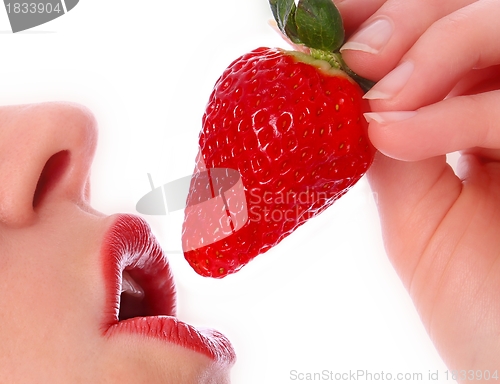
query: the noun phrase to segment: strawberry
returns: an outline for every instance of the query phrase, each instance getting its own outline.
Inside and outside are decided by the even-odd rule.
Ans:
[[[344,194],[364,175],[371,163],[375,152],[367,137],[367,124],[362,115],[368,108],[362,97],[370,83],[347,68],[338,51],[344,39],[342,20],[331,0],[300,0],[296,6],[293,0],[271,0],[271,7],[279,27],[295,45],[302,45],[310,54],[276,48],[257,48],[232,62],[216,83],[208,102],[199,139],[199,152],[187,202],[183,227],[183,248],[185,257],[196,272],[204,276],[221,278],[237,271],[255,257],[273,247],[307,221],[323,211]]]

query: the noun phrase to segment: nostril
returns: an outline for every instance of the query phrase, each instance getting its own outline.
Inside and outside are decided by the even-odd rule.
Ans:
[[[36,208],[41,202],[46,195],[57,183],[60,179],[69,163],[69,159],[70,155],[68,150],[63,150],[51,156],[46,163],[41,173],[34,193],[33,202],[33,208]]]

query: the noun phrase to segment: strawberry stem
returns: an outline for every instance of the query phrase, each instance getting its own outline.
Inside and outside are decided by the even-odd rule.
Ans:
[[[333,67],[341,70],[345,72],[354,80],[358,83],[365,93],[369,90],[374,86],[375,82],[364,78],[358,75],[347,66],[340,53],[341,52],[328,52],[314,49],[310,49],[310,55],[316,59],[323,60],[327,62]]]
[[[297,6],[295,0],[269,0],[271,8],[279,29],[295,44],[303,45],[309,48],[314,58],[324,60],[334,67],[343,70],[354,80],[359,84],[363,91],[367,92],[375,83],[358,75],[348,67],[342,58],[339,50],[344,41],[345,34],[342,19],[340,13],[332,0],[298,0]]]

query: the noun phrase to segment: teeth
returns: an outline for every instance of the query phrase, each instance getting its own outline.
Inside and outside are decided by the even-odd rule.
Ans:
[[[122,274],[122,284],[121,293],[125,292],[129,295],[137,297],[142,297],[144,296],[144,292],[141,286],[136,283],[132,278],[127,271],[124,270]]]

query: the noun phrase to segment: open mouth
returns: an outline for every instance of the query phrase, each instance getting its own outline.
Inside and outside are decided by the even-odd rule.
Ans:
[[[130,275],[125,269],[122,273],[122,282],[119,311],[119,322],[130,318],[144,316],[148,316],[148,309],[145,303],[145,294],[144,290]]]
[[[132,215],[120,215],[109,229],[102,247],[103,266],[106,284],[106,308],[103,321],[103,333],[110,337],[117,333],[132,333],[161,340],[181,346],[203,354],[216,361],[230,363],[234,363],[235,353],[228,339],[219,332],[209,329],[197,329],[176,319],[176,291],[173,277],[166,257],[146,222],[140,218]]]

